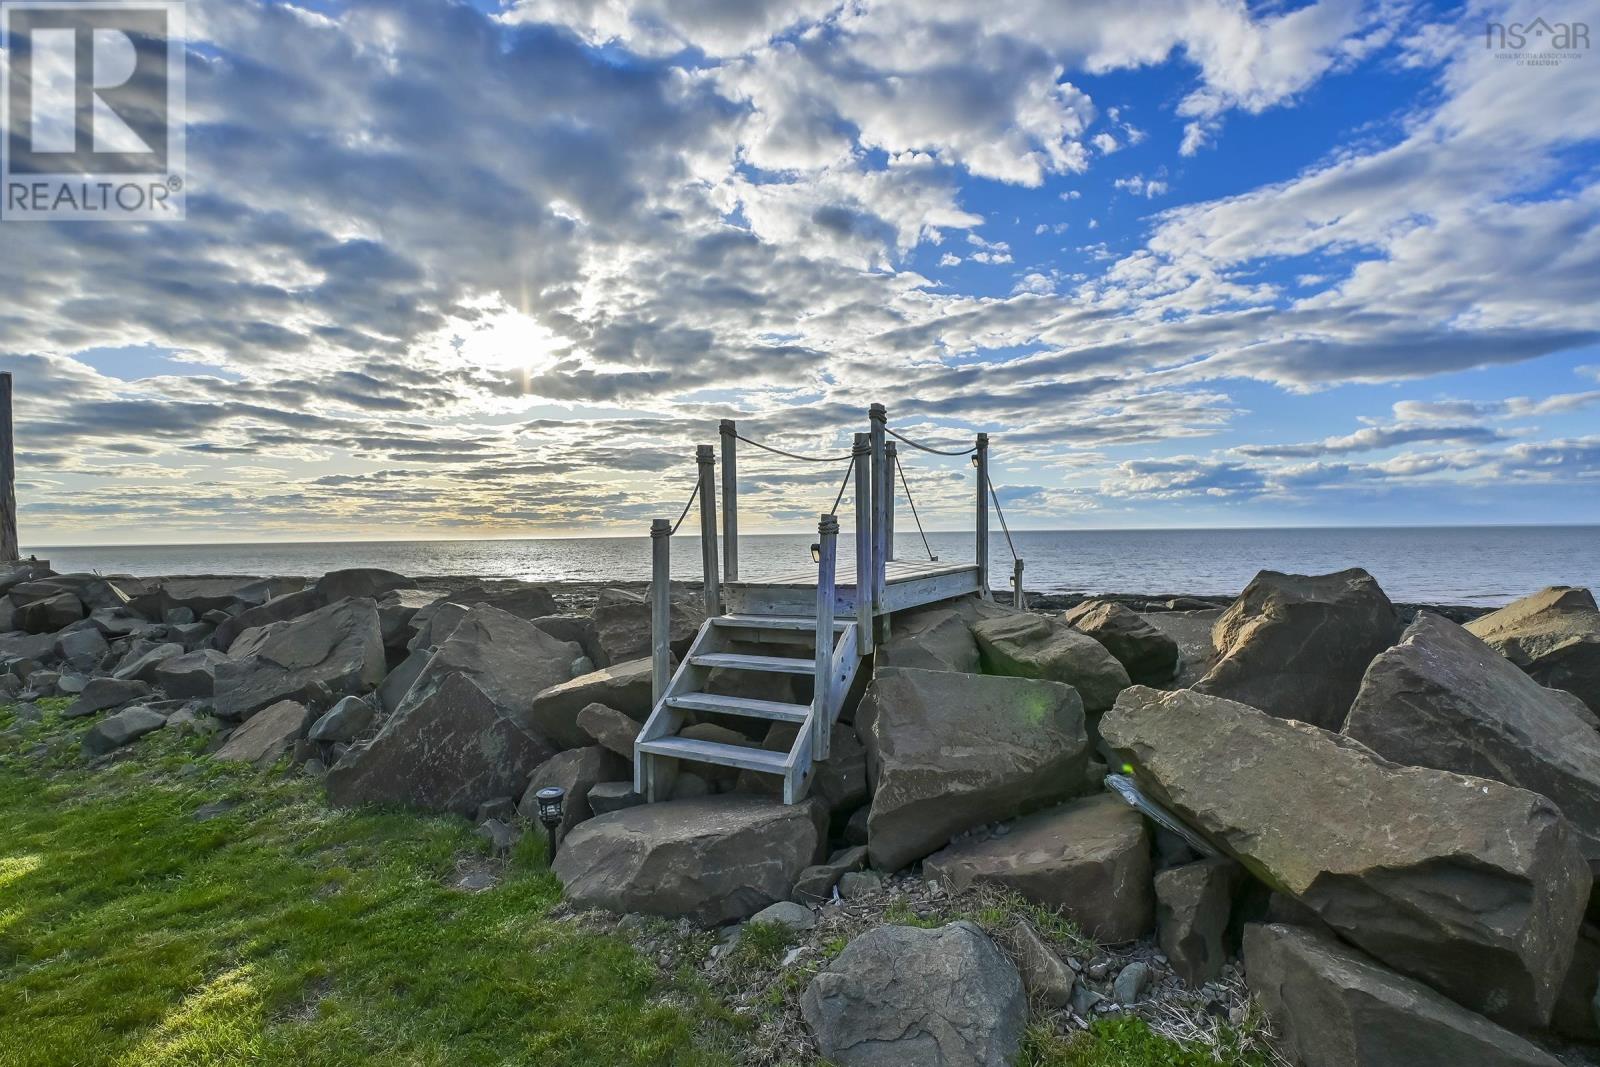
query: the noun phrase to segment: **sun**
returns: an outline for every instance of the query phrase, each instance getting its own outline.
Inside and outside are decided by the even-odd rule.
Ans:
[[[503,306],[459,331],[460,342],[457,350],[463,362],[469,367],[500,371],[520,372],[527,376],[535,376],[553,365],[568,343],[528,314]]]

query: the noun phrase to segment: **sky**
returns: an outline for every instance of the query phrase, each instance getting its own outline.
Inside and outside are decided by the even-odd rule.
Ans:
[[[945,448],[990,433],[994,480],[1014,529],[1600,522],[1600,58],[1588,48],[1550,60],[1488,46],[1490,23],[1579,21],[1600,30],[1600,0],[1449,6],[1351,0],[1249,5],[1228,0],[851,0],[519,0],[497,3],[190,0],[187,21],[188,219],[158,223],[0,223],[0,369],[14,373],[20,534],[26,545],[643,534],[653,516],[676,516],[695,483],[694,449],[731,417],[746,435],[802,454],[840,456],[876,401],[900,433]],[[844,464],[787,462],[743,447],[741,529],[805,533],[832,501]],[[965,460],[905,451],[905,477],[928,527],[970,529],[973,473]]]

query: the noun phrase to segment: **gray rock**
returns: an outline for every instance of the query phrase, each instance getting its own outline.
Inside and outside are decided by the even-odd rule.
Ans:
[[[1584,715],[1575,713],[1566,694],[1546,689],[1468,631],[1436,614],[1421,613],[1396,645],[1372,660],[1343,731],[1391,761],[1489,778],[1539,793],[1554,801],[1575,829],[1592,870],[1600,869],[1600,735]]]
[[[553,596],[544,587],[518,586],[513,588],[492,591],[481,587],[463,590],[436,601],[418,610],[411,622],[415,634],[408,648],[413,649],[441,645],[447,641],[466,614],[476,607],[486,606],[495,608],[524,621],[532,621],[555,615],[560,610]],[[564,642],[571,639],[557,634],[551,634]]]
[[[1271,888],[1297,897],[1342,936],[1385,963],[1508,1025],[1544,1026],[1567,968],[1590,886],[1589,873],[1573,831],[1552,802],[1538,795],[1484,779],[1390,764],[1351,739],[1216,697],[1185,691],[1163,693],[1137,686],[1125,693],[1101,724],[1102,735],[1150,798],[1165,806]]]
[[[195,576],[161,579],[159,593],[159,607],[151,617],[163,617],[166,611],[185,606],[198,618],[212,610],[241,610],[262,604],[276,596],[301,588],[304,583],[297,579],[226,576]]]
[[[368,746],[350,748],[326,776],[329,798],[337,805],[347,807],[371,803],[394,803],[470,816],[485,799],[520,793],[534,769],[554,754],[548,743],[506,716],[469,675],[453,672],[414,692],[401,709],[389,718]]]
[[[995,674],[1065,683],[1076,689],[1087,712],[1099,712],[1111,706],[1119,692],[1130,684],[1126,670],[1099,642],[1059,621],[1027,613],[1015,613],[979,621],[973,628],[987,670]]]
[[[817,920],[815,913],[809,908],[790,901],[779,901],[768,906],[751,917],[749,922],[779,925],[795,931],[808,931],[816,926]]]
[[[1018,921],[1012,929],[1010,937],[1015,950],[1024,986],[1031,1000],[1050,1008],[1063,1008],[1071,1003],[1076,981],[1075,973],[1038,934],[1027,921]]]
[[[1546,687],[1568,691],[1580,698],[1593,713],[1600,714],[1600,614],[1590,590],[1570,587],[1552,587],[1467,623],[1466,628]]]
[[[1179,670],[1182,661],[1176,641],[1146,621],[1130,609],[1113,601],[1087,601],[1066,612],[1063,617],[1074,628],[1098,641],[1123,665],[1131,681],[1145,684],[1158,685],[1172,680]]]
[[[615,664],[650,656],[652,647],[649,596],[618,589],[605,589],[600,592],[593,614],[599,641],[611,663]],[[699,591],[690,589],[681,583],[673,583],[670,593],[671,608],[669,637],[674,655],[683,656],[705,618],[703,600]]]
[[[368,599],[343,600],[292,620],[245,631],[230,650],[228,659],[215,668],[215,704],[217,714],[228,719],[246,718],[262,707],[286,699],[314,699],[320,686],[339,696],[373,689],[383,678],[386,660],[374,601]]]
[[[891,639],[877,648],[874,658],[874,668],[897,667],[975,673],[981,671],[981,660],[978,646],[967,620],[956,609],[940,607],[896,614]]]
[[[214,696],[216,669],[227,659],[226,655],[214,649],[207,648],[189,652],[163,660],[154,670],[154,681],[171,696],[182,698]]]
[[[648,716],[652,705],[652,672],[650,659],[635,659],[575,677],[565,676],[550,683],[534,697],[528,719],[528,724],[562,747],[576,747],[588,744],[592,736],[577,723],[580,712],[590,705],[598,703],[619,711],[641,722]],[[565,663],[570,665],[578,646],[563,642],[563,646],[574,650]]]
[[[181,625],[193,623],[197,620],[193,610],[186,606],[179,606],[166,611],[163,616],[163,622],[169,625]]]
[[[1283,1050],[1306,1067],[1558,1067],[1559,1061],[1520,1037],[1463,1008],[1416,981],[1395,974],[1324,934],[1301,927],[1251,924],[1244,932],[1244,957],[1251,991],[1262,1001]]]
[[[305,705],[285,699],[263,709],[233,731],[223,745],[215,754],[216,759],[256,763],[260,765],[270,764],[290,748],[292,743],[303,736],[311,715]]]
[[[576,826],[557,853],[553,869],[575,906],[687,918],[706,926],[747,918],[771,903],[789,898],[796,875],[815,859],[819,844],[818,813],[812,804],[784,805],[762,799],[726,795],[643,805],[592,818]]]
[[[60,592],[18,606],[15,621],[16,627],[30,634],[51,634],[85,617],[84,604],[70,592]],[[14,589],[12,596],[15,601],[17,593]]]
[[[166,724],[166,717],[145,707],[133,706],[109,716],[97,723],[85,734],[82,744],[83,753],[88,756],[100,756],[161,728]]]
[[[876,672],[862,703],[872,705],[865,742],[870,764],[877,768],[876,786],[868,822],[869,848],[874,867],[894,872],[943,846],[954,835],[978,825],[1015,816],[1065,798],[1080,786],[1089,751],[1081,703],[1072,687],[1049,681],[992,677],[890,667]]]
[[[491,818],[483,821],[476,828],[476,834],[489,842],[493,851],[498,854],[507,853],[519,843],[524,833],[520,828],[500,820]]]
[[[36,698],[50,697],[56,695],[60,675],[53,671],[35,669],[29,672],[27,679],[27,690]]]
[[[1551,1020],[1551,1030],[1569,1039],[1590,1044],[1600,1044],[1600,1018],[1597,1014],[1596,999],[1600,994],[1600,927],[1586,922],[1581,928],[1574,949],[1573,959],[1561,988]]]
[[[1174,972],[1193,989],[1219,978],[1227,959],[1226,936],[1235,892],[1243,878],[1243,871],[1234,861],[1218,857],[1161,870],[1155,877],[1156,913],[1159,944]]]
[[[1222,608],[1197,610],[1180,610],[1143,613],[1140,617],[1151,626],[1172,639],[1179,649],[1181,661],[1179,672],[1165,688],[1187,688],[1193,685],[1209,671],[1216,654],[1212,639],[1212,633],[1216,622],[1224,612]]]
[[[869,800],[865,748],[850,727],[836,723],[830,730],[830,751],[827,760],[814,763],[810,794],[827,805],[830,812],[852,811]],[[778,796],[782,791],[782,778],[776,775],[745,771],[737,775],[737,791],[755,794]],[[772,723],[761,746],[771,751],[790,752],[799,734],[799,726],[791,723]]]
[[[119,679],[135,679],[146,682],[154,682],[158,668],[167,661],[184,654],[184,649],[181,644],[168,642],[156,645],[141,651],[132,651],[115,670],[112,676]]]
[[[349,598],[363,598],[376,600],[392,590],[401,589],[412,585],[411,579],[397,573],[379,568],[350,568],[327,573],[315,582],[314,589],[326,604]]]
[[[1133,1005],[1142,997],[1152,978],[1152,973],[1149,964],[1142,961],[1135,961],[1123,967],[1113,982],[1112,995],[1117,1002],[1126,1005]]]
[[[600,703],[591,703],[579,710],[576,719],[577,726],[596,743],[632,763],[634,756],[633,747],[641,726],[640,722],[615,709]]]
[[[960,841],[926,859],[923,873],[960,892],[975,884],[994,884],[1016,891],[1031,901],[1062,911],[1089,936],[1108,943],[1131,941],[1151,931],[1154,909],[1150,842],[1144,819],[1117,796],[1104,792],[1017,820],[1005,836]]]
[[[349,742],[364,736],[376,718],[376,711],[369,700],[353,695],[342,698],[313,724],[308,735],[310,740],[318,742]]]
[[[327,606],[327,601],[314,589],[302,589],[281,594],[259,604],[247,608],[218,622],[211,640],[213,647],[222,651],[230,651],[239,637],[249,630],[295,619]]]
[[[144,682],[109,678],[95,678],[90,681],[63,713],[64,718],[76,718],[94,714],[99,711],[124,705],[149,694],[152,688]]]
[[[597,628],[591,616],[580,614],[555,614],[536,617],[531,620],[537,626],[557,639],[578,644],[591,664],[585,671],[574,673],[585,673],[610,666],[611,661],[599,641]]]
[[[385,676],[377,691],[377,699],[385,714],[392,714],[397,711],[432,657],[432,648],[413,651],[397,666]]]
[[[438,594],[417,589],[399,588],[382,593],[377,600],[380,628],[386,648],[396,651],[407,649],[415,633],[414,618],[419,611],[440,599]]]
[[[479,804],[474,819],[474,823],[479,825],[488,820],[493,819],[503,822],[509,823],[516,814],[517,802],[515,797],[509,796],[502,796],[489,799]]]
[[[881,891],[884,881],[881,873],[871,870],[849,871],[840,876],[837,886],[842,899],[850,900],[871,896]]]
[[[1355,568],[1323,576],[1292,575],[1262,570],[1217,621],[1212,637],[1220,658],[1194,687],[1195,691],[1238,701],[1282,718],[1295,719],[1332,730],[1341,728],[1368,664],[1394,641],[1399,626],[1391,603],[1368,572]]]
[[[900,926],[880,926],[856,938],[809,983],[801,999],[802,1016],[816,1037],[823,1057],[841,1067],[1006,1067],[1017,1059],[1027,1018],[1027,1000],[1017,970],[976,926],[964,920],[935,930]]]
[[[867,862],[867,849],[863,846],[853,846],[834,853],[826,863],[811,865],[797,875],[791,899],[803,904],[815,904],[831,899],[833,891],[844,875],[860,871]]]
[[[61,634],[56,641],[56,654],[65,659],[87,658],[92,661],[97,661],[109,651],[109,645],[98,629],[90,628]]]
[[[633,781],[599,782],[590,787],[587,797],[592,816],[599,816],[637,806],[644,803],[644,797],[633,790]]]
[[[701,774],[690,771],[682,771],[676,775],[669,793],[669,799],[682,800],[700,798],[712,795],[713,791],[709,782]]]
[[[539,819],[536,795],[539,790],[553,786],[563,788],[566,794],[559,834],[564,835],[577,825],[592,816],[588,798],[590,790],[599,783],[614,780],[629,772],[630,768],[615,754],[597,745],[557,752],[533,771],[518,808],[524,818],[535,822]]]

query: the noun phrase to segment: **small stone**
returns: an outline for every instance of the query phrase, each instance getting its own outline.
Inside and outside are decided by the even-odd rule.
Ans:
[[[815,927],[817,919],[811,909],[790,901],[779,901],[754,914],[749,921],[755,923],[768,923],[780,925],[796,931],[806,931]]]
[[[1072,1010],[1080,1017],[1086,1018],[1104,999],[1100,994],[1080,983],[1075,986],[1071,999]]]
[[[206,822],[226,814],[237,806],[235,802],[226,800],[213,802],[203,805],[195,811],[191,817],[195,822]]]
[[[1019,966],[1025,987],[1031,998],[1053,1008],[1064,1007],[1071,1001],[1076,980],[1072,971],[1041,938],[1029,923],[1024,921],[1017,923],[1012,932],[1012,939],[1017,949]]]
[[[495,818],[489,818],[476,828],[476,834],[490,842],[493,849],[497,854],[507,852],[519,842],[523,834],[521,829]]]
[[[478,806],[475,821],[480,827],[485,821],[493,819],[503,822],[509,822],[516,812],[516,799],[508,796],[503,796],[484,801]]]
[[[481,892],[493,888],[498,881],[492,873],[485,871],[472,871],[456,881],[455,888],[471,892]]]
[[[320,778],[326,774],[327,768],[321,759],[313,758],[306,761],[302,766],[302,772],[307,777],[315,779]]]
[[[875,870],[848,872],[841,877],[837,886],[840,896],[846,900],[856,899],[876,893],[883,888],[883,877]]]
[[[1128,965],[1119,973],[1113,984],[1113,995],[1118,1002],[1131,1005],[1136,1002],[1149,986],[1152,975],[1150,966],[1146,962],[1138,961]]]
[[[1089,964],[1087,972],[1089,979],[1096,981],[1102,981],[1107,977],[1110,971],[1110,965],[1109,961],[1102,959],[1096,959]]]

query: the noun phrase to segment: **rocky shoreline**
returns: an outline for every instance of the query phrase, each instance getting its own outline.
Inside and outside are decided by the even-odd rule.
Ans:
[[[0,569],[0,683],[19,723],[41,716],[36,700],[69,697],[62,716],[93,721],[80,742],[84,761],[138,759],[138,739],[162,729],[203,735],[207,757],[322,779],[333,805],[393,804],[469,818],[501,850],[536,824],[538,789],[559,785],[566,797],[554,867],[575,920],[610,927],[668,962],[711,929],[718,941],[702,965],[739,1010],[758,1011],[750,987],[771,991],[750,1064],[823,1054],[836,1064],[1010,1064],[1028,1026],[1069,1034],[1125,1013],[1210,1048],[1254,1048],[1308,1067],[1586,1063],[1600,1042],[1600,911],[1589,894],[1600,859],[1600,612],[1586,590],[1549,588],[1499,610],[1393,604],[1363,570],[1305,577],[1263,572],[1235,599],[1159,595],[1033,597],[1029,613],[970,597],[897,615],[858,692],[850,694],[805,803],[776,804],[768,777],[685,762],[665,803],[645,804],[632,790],[632,742],[651,705],[649,605],[642,585],[410,577],[369,568],[302,577],[58,575],[30,560]],[[703,714],[682,735],[750,748],[787,749],[794,726]],[[681,657],[704,618],[698,589],[674,586],[672,645]],[[757,975],[746,948],[777,930],[789,948]],[[810,683],[796,680],[784,699],[805,704]]]

